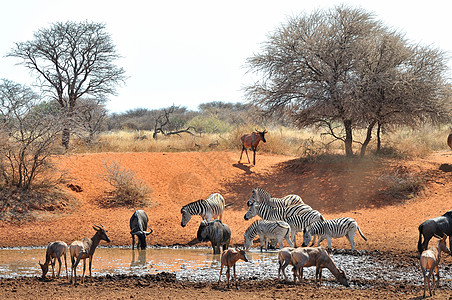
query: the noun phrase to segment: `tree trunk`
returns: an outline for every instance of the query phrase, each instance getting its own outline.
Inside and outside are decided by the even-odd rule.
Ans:
[[[372,131],[376,123],[375,119],[374,121],[370,123],[367,129],[367,133],[366,138],[362,145],[360,153],[360,156],[363,157],[365,156],[366,149],[368,145],[371,140],[372,136]]]
[[[378,122],[377,127],[377,152],[378,154],[381,150],[381,124],[382,123]]]
[[[65,147],[66,151],[69,147],[70,135],[70,129],[67,127],[63,129],[62,136],[62,145]]]
[[[348,157],[352,157],[353,155],[352,143],[353,143],[352,125],[352,121],[350,120],[344,120],[344,126],[346,134],[346,137],[344,142],[345,146],[345,150],[347,158]]]

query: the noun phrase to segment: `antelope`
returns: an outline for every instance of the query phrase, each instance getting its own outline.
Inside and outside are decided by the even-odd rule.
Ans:
[[[223,269],[223,265],[227,267],[226,275],[227,279],[227,287],[230,288],[230,280],[229,282],[230,274],[230,268],[233,267],[234,275],[234,279],[236,287],[237,290],[238,288],[236,277],[236,270],[235,265],[237,261],[241,259],[246,262],[248,262],[248,260],[246,256],[245,250],[241,249],[233,249],[231,248],[224,251],[223,252],[221,258],[221,265],[220,274],[218,282],[218,285],[220,285],[221,277]]]
[[[293,269],[294,275],[294,283],[296,283],[297,272],[301,283],[303,276],[303,267],[307,267],[316,266],[315,282],[320,285],[322,280],[322,268],[328,268],[340,283],[349,288],[349,284],[345,274],[342,270],[338,269],[328,253],[324,247],[307,247],[305,248],[297,248],[292,251],[292,258],[291,262],[294,267]]]
[[[440,257],[441,251],[451,254],[450,249],[446,245],[446,241],[447,235],[443,235],[443,237],[438,241],[437,246],[431,246],[430,249],[423,251],[420,257],[420,264],[424,279],[424,291],[423,296],[425,299],[426,285],[427,284],[429,290],[430,296],[432,296],[432,292],[430,284],[430,278],[432,275],[433,293],[434,295],[436,289],[439,285],[439,279],[440,279],[438,267],[440,261]],[[436,271],[437,279],[435,287],[435,280],[434,271]],[[428,269],[428,275],[426,274]]]
[[[75,286],[76,282],[76,268],[81,259],[83,262],[83,266],[82,283],[84,282],[84,278],[86,266],[86,259],[89,258],[89,272],[91,280],[92,280],[91,272],[93,256],[96,248],[101,240],[103,240],[109,243],[110,241],[107,235],[104,227],[102,224],[98,225],[94,224],[93,228],[96,232],[92,238],[88,238],[84,237],[81,241],[74,241],[69,247],[71,259],[71,281]]]
[[[244,150],[248,159],[248,163],[250,163],[249,157],[247,152],[247,148],[251,148],[253,152],[253,165],[255,165],[255,159],[257,147],[260,141],[262,141],[266,144],[265,133],[268,133],[267,132],[264,128],[264,131],[258,131],[256,128],[255,131],[250,134],[244,134],[241,138],[242,149],[239,161],[238,163],[240,163],[242,158],[243,152]]]
[[[292,253],[295,249],[296,248],[289,247],[285,247],[278,252],[278,261],[279,265],[278,272],[278,281],[280,278],[281,271],[286,281],[288,280],[285,272],[285,268],[291,263],[292,257]]]
[[[55,260],[58,259],[59,265],[57,276],[58,277],[60,276],[61,268],[61,256],[64,255],[65,264],[66,268],[66,276],[68,279],[67,262],[66,257],[67,247],[68,247],[66,243],[61,241],[55,241],[57,242],[52,242],[48,244],[46,251],[46,259],[43,265],[39,261],[39,264],[42,270],[42,279],[45,279],[48,269],[50,263],[52,267],[52,277],[55,278],[54,269],[55,264]]]

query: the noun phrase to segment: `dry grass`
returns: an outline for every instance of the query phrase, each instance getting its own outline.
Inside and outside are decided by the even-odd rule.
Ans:
[[[240,137],[245,133],[251,132],[257,127],[250,125],[234,128],[229,132],[221,134],[212,134],[192,135],[185,133],[169,136],[159,136],[157,140],[152,138],[152,132],[140,131],[121,131],[104,133],[100,135],[97,142],[91,145],[78,144],[75,151],[79,153],[94,152],[175,152],[198,151],[227,150],[240,151]],[[267,128],[268,132],[266,136],[267,143],[260,143],[259,151],[270,153],[303,157],[327,154],[343,154],[344,146],[342,141],[335,141],[328,135],[324,135],[313,129],[298,129],[283,127]],[[403,158],[414,157],[424,157],[433,151],[449,149],[446,142],[450,127],[445,126],[428,126],[418,129],[400,128],[392,132],[382,135],[382,141],[383,153],[395,157]],[[368,155],[376,151],[375,133],[372,140],[367,149]],[[354,139],[358,141],[364,140],[364,131],[354,131]],[[354,143],[354,152],[359,153],[361,145],[358,143]]]

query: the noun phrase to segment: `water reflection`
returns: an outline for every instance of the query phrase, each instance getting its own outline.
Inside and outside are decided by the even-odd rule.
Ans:
[[[132,269],[137,268],[146,268],[146,255],[147,251],[145,250],[138,249],[136,250],[132,250],[132,260],[130,264],[130,268]],[[136,258],[136,253],[138,253],[138,258]]]

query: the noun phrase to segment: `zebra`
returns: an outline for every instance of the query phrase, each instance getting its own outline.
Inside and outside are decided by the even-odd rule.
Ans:
[[[255,202],[250,207],[244,217],[245,220],[248,220],[252,218],[257,215],[261,217],[262,219],[267,220],[276,220],[285,221],[289,217],[296,215],[300,215],[308,211],[311,211],[312,209],[309,205],[305,204],[298,204],[283,208],[274,208],[265,204],[261,203]]]
[[[357,223],[354,219],[347,217],[343,217],[341,218],[322,221],[318,221],[307,227],[303,232],[303,246],[305,247],[311,241],[313,234],[314,236],[311,246],[314,244],[317,235],[319,238],[317,244],[319,247],[321,240],[327,239],[328,243],[328,247],[331,251],[331,238],[337,238],[341,237],[346,236],[349,241],[351,245],[352,250],[354,250],[355,246],[354,238],[357,228],[363,240],[367,241],[367,238],[364,236]]]
[[[192,215],[199,215],[205,220],[210,221],[217,216],[221,222],[223,212],[225,205],[225,201],[223,197],[218,193],[213,193],[205,200],[201,199],[190,203],[182,207],[181,210],[182,217],[181,226],[185,227],[190,220]]]
[[[293,248],[293,244],[290,238],[291,232],[290,225],[286,222],[280,221],[257,220],[252,223],[244,233],[244,246],[246,251],[252,246],[253,240],[256,235],[259,235],[260,239],[261,253],[263,247],[263,243],[265,243],[265,250],[267,250],[267,244],[270,239],[276,239],[281,249],[283,248],[283,239],[285,238],[289,245]]]
[[[275,208],[286,207],[291,205],[300,204],[304,204],[304,203],[300,196],[292,194],[285,196],[281,198],[272,198],[270,194],[262,188],[257,187],[252,190],[251,196],[247,202],[247,206],[249,207],[255,202],[263,203]]]
[[[296,215],[289,217],[285,220],[290,226],[291,228],[291,239],[293,242],[295,247],[297,247],[296,240],[296,236],[299,231],[303,232],[303,230],[315,222],[319,221],[323,221],[325,220],[321,213],[316,210],[310,210],[312,211],[308,211],[301,215]]]

